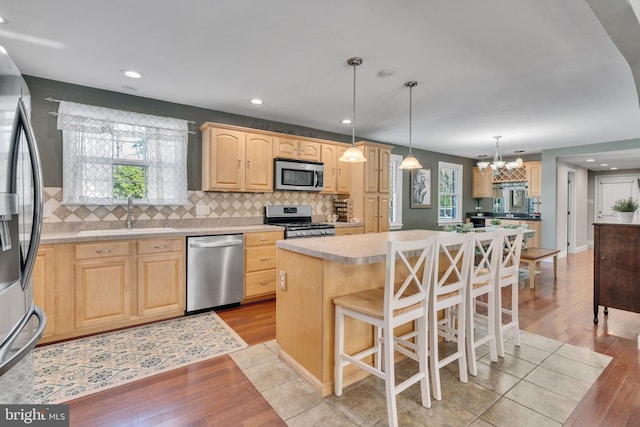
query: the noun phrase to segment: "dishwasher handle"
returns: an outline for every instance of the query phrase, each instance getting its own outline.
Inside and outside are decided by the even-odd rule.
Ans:
[[[244,240],[225,240],[227,241],[204,243],[190,242],[189,245],[190,248],[216,248],[233,246],[242,245]]]

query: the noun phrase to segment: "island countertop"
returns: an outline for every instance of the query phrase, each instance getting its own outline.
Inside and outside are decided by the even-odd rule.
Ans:
[[[376,263],[386,261],[387,241],[407,241],[425,239],[433,236],[448,235],[448,232],[432,230],[401,230],[389,232],[344,236],[301,239],[293,239],[281,240],[276,243],[277,247],[294,252],[344,264],[359,265]]]

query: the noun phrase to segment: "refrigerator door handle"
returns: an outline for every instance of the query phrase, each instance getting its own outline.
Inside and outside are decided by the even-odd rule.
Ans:
[[[25,357],[35,346],[42,336],[43,333],[46,326],[46,316],[40,307],[32,304],[31,309],[23,318],[19,325],[0,347],[0,377]],[[24,346],[10,358],[3,361],[5,355],[9,350],[15,340],[27,325],[32,316],[35,316],[39,319],[39,324],[34,334]]]
[[[26,106],[20,97],[16,119],[16,124],[14,127],[14,146],[19,147],[20,129],[24,130],[28,148],[33,176],[34,205],[32,227],[29,247],[23,263],[21,280],[23,290],[26,289],[30,282],[36,258],[41,235],[41,229],[43,217],[43,189],[41,164],[34,134],[29,118]],[[17,163],[18,150],[16,149],[14,161],[14,168]],[[14,174],[14,179],[18,178]]]

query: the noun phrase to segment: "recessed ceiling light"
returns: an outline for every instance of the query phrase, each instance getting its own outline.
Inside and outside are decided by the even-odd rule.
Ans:
[[[0,17],[0,24],[8,24],[9,22],[9,20],[8,19],[1,16]]]
[[[477,156],[479,158],[485,158],[489,156],[486,154],[482,154]]]
[[[264,102],[260,99],[256,98],[252,99],[251,98],[250,102],[255,105],[262,105],[263,103]]]
[[[382,78],[387,77],[393,76],[395,73],[395,71],[391,70],[382,70],[378,72],[378,76]]]
[[[610,170],[618,170],[618,167],[611,167]]]
[[[343,124],[350,124],[352,123],[351,119],[344,119],[340,122]]]
[[[514,150],[514,153],[517,154],[523,153],[526,151],[524,150]]]
[[[142,74],[136,71],[132,70],[121,70],[121,73],[127,77],[134,79],[138,79],[142,77]]]
[[[603,163],[599,165],[602,167],[605,167],[609,165],[607,163]]]
[[[586,162],[593,162],[596,160],[592,159],[587,159]]]

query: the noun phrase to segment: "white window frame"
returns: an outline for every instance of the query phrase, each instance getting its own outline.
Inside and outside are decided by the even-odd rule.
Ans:
[[[438,225],[453,224],[462,223],[462,194],[463,172],[463,165],[445,162],[438,162]],[[454,195],[456,200],[455,207],[455,211],[456,213],[454,218],[447,218],[441,217],[440,213],[443,208],[441,205],[441,172],[446,169],[450,169],[455,171],[456,182],[454,187],[457,190],[453,193],[445,193]]]
[[[403,159],[401,155],[393,154],[392,153],[390,161],[391,182],[390,189],[390,230],[397,230],[402,229],[403,225],[402,220],[402,202],[403,180],[403,169],[398,169]],[[395,217],[395,221],[391,220]]]
[[[177,119],[62,101],[58,111],[58,129],[62,130],[63,142],[63,204],[76,205],[114,205],[126,203],[126,198],[118,197],[114,192],[114,166],[138,166],[144,168],[145,194],[143,198],[136,198],[136,203],[160,206],[175,205],[188,205],[187,192],[187,160],[188,130],[186,121]],[[114,148],[118,141],[139,140],[145,144],[145,158],[122,158],[114,153]],[[95,145],[102,140],[103,146]]]

